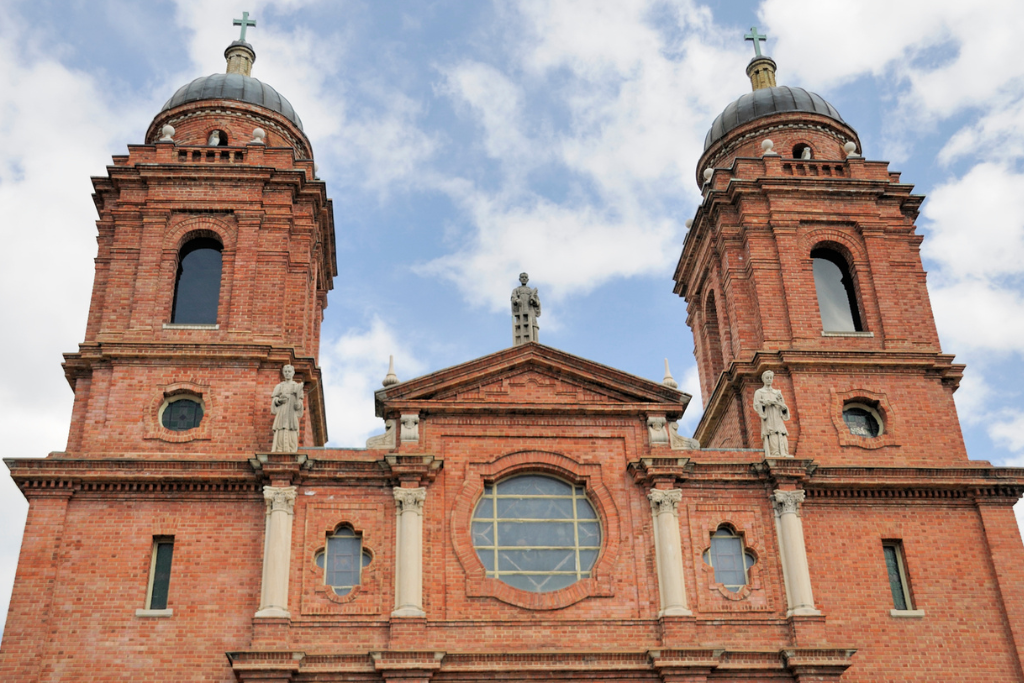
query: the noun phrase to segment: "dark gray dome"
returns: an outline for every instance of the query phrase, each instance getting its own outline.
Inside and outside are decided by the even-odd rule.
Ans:
[[[725,109],[715,120],[705,139],[704,148],[706,150],[730,131],[750,121],[772,114],[790,111],[815,113],[829,117],[845,124],[838,111],[833,106],[818,95],[797,87],[780,86],[760,89],[746,94],[730,104]]]
[[[254,78],[236,73],[221,73],[198,78],[177,90],[160,111],[165,111],[185,103],[210,99],[225,99],[241,101],[261,106],[280,113],[297,125],[302,130],[302,122],[289,101],[270,86]]]

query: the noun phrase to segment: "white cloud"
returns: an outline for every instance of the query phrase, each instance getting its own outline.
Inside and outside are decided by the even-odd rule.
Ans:
[[[520,160],[526,152],[530,153],[528,160],[535,164],[541,160],[532,155],[539,150],[533,149],[520,130],[523,117],[522,105],[523,95],[520,88],[502,73],[493,67],[479,62],[467,61],[444,71],[445,86],[441,91],[466,104],[479,120],[485,134],[484,147],[489,156],[507,161]]]
[[[526,268],[555,300],[590,291],[608,280],[665,272],[676,257],[683,230],[680,204],[699,198],[692,174],[694,160],[701,154],[705,127],[723,105],[723,84],[735,83],[734,92],[744,89],[742,46],[725,51],[723,37],[710,22],[710,12],[686,2],[659,3],[636,0],[632,2],[568,2],[552,4],[528,1],[506,6],[501,25],[503,41],[517,61],[504,67],[465,61],[446,69],[443,90],[483,132],[483,147],[503,173],[497,190],[466,182],[437,183],[464,211],[472,227],[457,237],[459,248],[418,268],[421,273],[439,274],[454,281],[470,302],[497,310],[507,305],[506,283]],[[543,92],[543,106],[533,110],[527,103],[535,91]],[[552,175],[567,179],[564,187],[552,188],[545,183]],[[654,12],[668,7],[671,22]]]
[[[999,98],[991,109],[986,110],[981,118],[975,122],[962,128],[949,139],[937,156],[940,163],[947,165],[959,159],[977,157],[999,162],[1004,162],[1024,157],[1024,95],[1015,97]]]
[[[383,432],[383,421],[375,416],[373,392],[381,387],[381,382],[388,371],[388,356],[394,354],[397,374],[402,381],[412,379],[423,372],[424,366],[398,338],[394,330],[379,317],[374,315],[368,329],[353,330],[336,339],[324,341],[321,346],[321,363],[330,441],[331,446],[348,447],[363,447],[368,436]]]
[[[61,353],[76,350],[85,330],[96,248],[95,210],[91,198],[90,175],[101,175],[112,151],[121,150],[131,124],[139,116],[140,102],[125,100],[115,109],[105,101],[103,89],[89,74],[61,65],[43,39],[8,11],[0,10],[0,189],[2,251],[0,257],[0,318],[6,321],[5,334],[0,335],[0,354],[21,372],[17,381],[0,382],[0,430],[4,457],[40,457],[65,447],[73,395],[60,369]],[[0,534],[0,614],[6,615],[27,505],[4,470],[0,491],[0,513],[5,531]]]
[[[440,275],[456,282],[466,299],[477,305],[487,305],[494,311],[508,307],[508,282],[514,282],[518,273],[525,270],[535,275],[530,284],[541,283],[553,301],[573,294],[586,293],[607,279],[633,276],[668,267],[673,256],[668,248],[678,228],[670,219],[652,218],[639,213],[624,216],[590,205],[579,206],[558,204],[534,195],[526,197],[491,197],[479,191],[460,198],[476,229],[472,242],[463,249],[418,268],[419,273]]]
[[[977,165],[962,177],[953,179],[934,189],[923,211],[930,233],[922,248],[923,254],[941,266],[932,283],[936,321],[944,341],[956,348],[1014,352],[1020,352],[1020,339],[1024,337],[1024,303],[1019,280],[1024,260],[1024,176],[1001,164],[983,163]]]
[[[999,96],[1005,88],[1024,76],[1024,63],[1018,58],[1019,46],[1018,28],[1024,20],[1024,5],[1016,0],[981,0],[967,4],[958,0],[862,0],[856,3],[834,3],[805,0],[766,0],[758,13],[772,42],[771,51],[788,83],[799,82],[811,88],[835,87],[836,83],[866,74],[891,76],[909,86],[900,96],[900,109],[904,115],[945,118],[967,107],[982,106]]]
[[[331,26],[334,35],[326,36],[303,24],[289,31],[270,21],[261,21],[246,37],[258,52],[252,75],[275,88],[291,102],[302,119],[305,133],[313,142],[321,176],[342,177],[346,185],[358,185],[385,195],[396,185],[417,185],[422,164],[434,154],[439,143],[419,128],[416,122],[422,107],[391,84],[346,70],[347,53],[355,27],[344,20],[347,16],[340,5],[332,5],[340,20]],[[225,65],[222,54],[227,44],[224,29],[239,12],[233,3],[211,5],[207,0],[177,0],[177,21],[193,35],[188,48],[194,65],[178,76],[176,88],[200,74],[224,72]],[[272,3],[276,13],[297,13],[318,0],[273,1],[250,2],[250,15],[257,20]],[[361,106],[354,110],[352,100],[358,100]]]
[[[989,434],[996,442],[1017,453],[1024,451],[1024,411],[1010,409],[1004,411],[1000,414],[992,416],[992,422],[988,429]],[[1017,458],[1016,466],[1024,466],[1024,456]]]

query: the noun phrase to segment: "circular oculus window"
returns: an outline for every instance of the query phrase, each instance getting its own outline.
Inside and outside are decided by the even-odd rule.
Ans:
[[[874,438],[882,434],[884,430],[882,419],[876,409],[868,405],[860,403],[847,403],[843,409],[843,419],[851,434],[863,437]]]
[[[472,539],[474,548],[485,569],[487,578],[495,578],[517,589],[538,593],[551,592],[564,588],[590,576],[601,549],[602,532],[595,509],[586,497],[585,489],[551,477],[536,475],[521,475],[487,486],[475,509],[472,521]]]
[[[165,401],[160,411],[160,421],[163,427],[172,431],[186,431],[199,427],[204,414],[203,406],[198,397],[186,396],[172,396]]]

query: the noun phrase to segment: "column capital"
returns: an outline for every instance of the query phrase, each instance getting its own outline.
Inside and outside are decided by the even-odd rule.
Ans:
[[[800,488],[795,490],[776,490],[773,495],[773,504],[776,514],[780,515],[789,514],[799,514],[800,505],[805,498],[805,492]]]
[[[682,499],[682,491],[679,489],[666,490],[652,489],[648,494],[652,509],[652,513],[656,516],[666,513],[670,513],[673,515],[678,515],[678,506]]]
[[[394,487],[393,493],[399,513],[409,510],[422,514],[426,493],[426,487],[414,488],[408,488]]]
[[[290,515],[294,513],[294,506],[297,495],[297,487],[293,486],[281,487],[270,486],[264,486],[264,496],[267,506],[267,515],[273,512],[282,511]]]

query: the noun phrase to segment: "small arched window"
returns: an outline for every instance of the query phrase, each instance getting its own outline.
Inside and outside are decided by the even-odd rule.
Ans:
[[[794,146],[793,153],[793,158],[796,159],[808,160],[813,158],[813,150],[809,145],[802,143]]]
[[[710,548],[704,552],[704,561],[713,567],[715,575],[715,582],[721,584],[728,590],[732,592],[737,592],[748,583],[747,571],[757,561],[752,553],[744,549],[742,538],[726,525],[721,525],[711,538]]]
[[[846,261],[839,253],[827,248],[819,248],[811,251],[814,277],[820,313],[824,332],[856,332],[863,331],[853,280]]]
[[[175,324],[216,324],[219,298],[222,265],[221,244],[212,238],[198,238],[190,241],[182,247],[179,256],[171,320]]]

